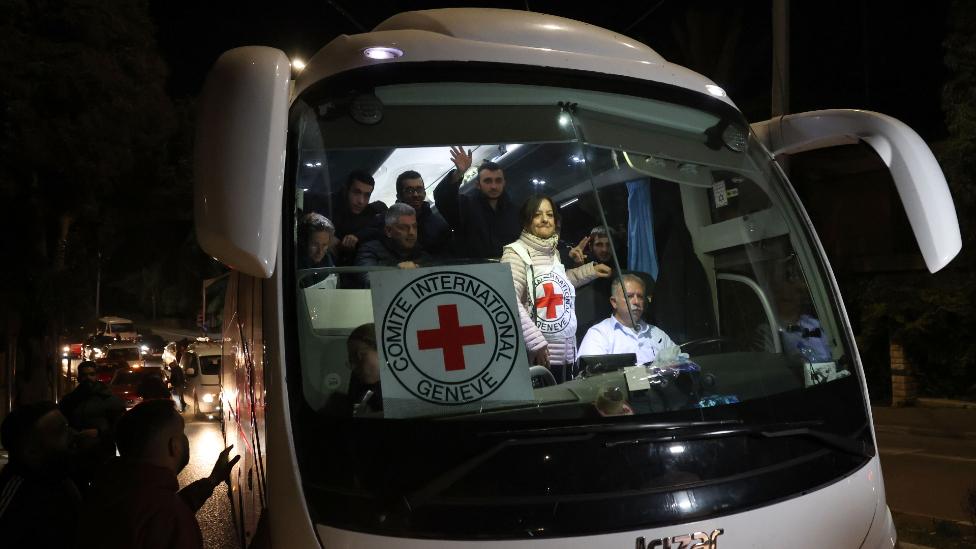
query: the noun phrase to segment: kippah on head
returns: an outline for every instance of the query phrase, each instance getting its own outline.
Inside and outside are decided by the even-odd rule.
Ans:
[[[13,456],[19,455],[31,431],[40,418],[52,411],[58,409],[57,405],[50,401],[41,401],[20,406],[9,413],[0,426],[0,444]]]
[[[119,421],[116,430],[116,441],[120,455],[124,457],[141,457],[148,447],[153,438],[166,429],[179,415],[172,400],[166,399],[146,400],[125,413]]]

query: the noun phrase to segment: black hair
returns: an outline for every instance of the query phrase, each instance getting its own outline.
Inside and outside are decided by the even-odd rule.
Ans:
[[[166,429],[179,415],[172,400],[168,399],[145,400],[125,413],[118,422],[116,430],[116,441],[120,455],[125,458],[132,457],[142,457],[153,438]]]
[[[54,402],[48,401],[41,401],[23,405],[12,410],[5,418],[0,426],[0,443],[7,450],[12,458],[20,456],[37,422],[44,416],[54,410],[58,410],[58,406]]]
[[[346,191],[351,188],[355,181],[359,181],[368,185],[371,187],[375,187],[375,180],[371,175],[362,170],[354,170],[349,175],[346,182]]]
[[[154,375],[146,375],[139,383],[136,389],[137,394],[145,400],[156,399],[169,399],[171,394],[165,382],[160,378]]]
[[[484,160],[478,169],[479,181],[481,172],[486,170],[491,171],[502,170],[502,167],[496,163],[489,160]]]
[[[422,176],[417,172],[412,170],[408,170],[401,173],[397,178],[395,184],[396,192],[398,198],[402,195],[403,182],[408,179],[421,179],[422,181]]]
[[[375,332],[375,327],[373,323],[368,323],[359,326],[352,331],[347,340],[347,350],[349,361],[354,367],[358,366],[358,344],[364,345],[376,351],[377,347]]]
[[[557,233],[561,225],[561,215],[552,198],[546,195],[538,194],[534,194],[527,198],[520,209],[519,213],[519,217],[523,230],[528,231],[536,212],[543,201],[548,201],[553,209],[554,220]]]
[[[84,360],[77,365],[76,370],[80,374],[81,368],[88,368],[97,369],[97,365],[94,361],[88,360]]]

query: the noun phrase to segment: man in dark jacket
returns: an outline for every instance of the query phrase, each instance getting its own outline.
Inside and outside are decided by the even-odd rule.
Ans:
[[[337,192],[327,195],[308,193],[304,199],[304,209],[306,213],[311,212],[322,214],[331,220],[335,227],[336,251],[335,261],[339,265],[350,265],[360,244],[380,238],[383,232],[383,220],[382,215],[388,207],[381,201],[370,203],[369,199],[375,186],[374,178],[360,169],[350,173],[344,186]]]
[[[117,433],[120,457],[108,464],[93,484],[79,521],[78,546],[83,549],[93,548],[108,549],[203,549],[202,535],[195,514],[211,495],[216,486],[226,481],[240,456],[227,460],[231,447],[225,448],[220,454],[209,477],[198,480],[179,490],[177,475],[189,462],[189,442],[184,432],[183,417],[176,411],[172,400],[144,401],[125,414],[119,422]],[[111,517],[111,527],[105,527],[104,520]]]
[[[68,452],[73,438],[73,433],[64,417],[53,402],[38,402],[19,407],[8,414],[0,427],[0,442],[9,453],[9,461],[0,472],[0,546],[14,548],[58,548],[71,547],[77,516],[81,506],[81,497],[76,486],[67,473]]]
[[[452,147],[452,160],[457,167],[439,183],[434,193],[438,210],[454,230],[454,249],[458,256],[476,258],[500,258],[504,246],[517,240],[521,231],[518,209],[505,192],[505,177],[502,168],[493,162],[486,161],[479,167],[477,187],[472,191],[463,193],[459,192],[463,174],[472,164],[471,152],[459,147]]]
[[[384,238],[361,245],[354,264],[363,267],[379,266],[398,267],[402,269],[412,269],[429,263],[431,258],[418,243],[416,213],[412,207],[403,203],[395,203],[385,214]],[[365,287],[369,287],[368,273],[361,273],[360,281]]]
[[[416,212],[418,228],[418,240],[421,247],[426,251],[434,255],[439,255],[445,251],[451,235],[451,230],[447,222],[438,212],[434,212],[429,203],[425,200],[426,196],[425,182],[418,172],[410,170],[402,173],[397,177],[396,184],[397,201],[411,206]]]
[[[86,490],[92,475],[98,468],[114,456],[116,451],[114,433],[116,423],[125,411],[125,405],[119,397],[113,394],[109,387],[96,379],[96,364],[91,361],[82,361],[78,367],[78,386],[64,397],[59,404],[60,410],[71,426],[83,435],[81,453],[72,463],[74,480],[82,491]]]

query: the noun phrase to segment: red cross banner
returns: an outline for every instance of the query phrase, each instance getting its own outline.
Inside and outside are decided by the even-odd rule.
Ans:
[[[449,413],[534,400],[510,271],[505,264],[484,264],[377,272],[371,273],[372,300],[381,370],[381,381],[385,417],[406,417],[436,413]]]

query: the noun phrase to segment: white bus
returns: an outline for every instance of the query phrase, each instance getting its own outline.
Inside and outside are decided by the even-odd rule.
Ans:
[[[886,115],[849,109],[802,113],[750,125],[723,90],[708,79],[668,62],[644,44],[590,25],[542,14],[490,9],[447,9],[402,13],[363,34],[338,37],[322,49],[295,78],[283,51],[249,46],[228,51],[215,63],[201,99],[195,166],[196,231],[203,249],[232,269],[224,312],[223,389],[225,437],[244,457],[233,477],[234,514],[244,545],[284,547],[621,547],[654,548],[837,547],[892,548],[897,536],[888,509],[862,365],[834,277],[811,223],[778,162],[780,155],[846,143],[867,142],[889,167],[928,268],[934,273],[961,250],[957,219],[943,174],[927,146],[912,129]],[[475,163],[491,159],[504,170],[506,192],[515,208],[537,191],[551,196],[562,217],[561,236],[574,244],[596,226],[612,233],[613,272],[638,271],[654,292],[645,317],[681,345],[689,359],[640,365],[619,356],[558,385],[528,366],[508,266],[489,259],[465,257],[469,248],[459,239],[437,262],[415,270],[339,267],[301,268],[298,223],[310,210],[332,217],[348,174],[361,169],[375,177],[373,197],[392,202],[394,179],[405,169],[423,174],[429,199],[449,167],[452,144],[474,150]],[[373,323],[383,394],[354,392],[347,341],[355,329]],[[610,314],[605,291],[578,289],[576,310],[581,332]],[[469,180],[460,191],[478,193]]]

